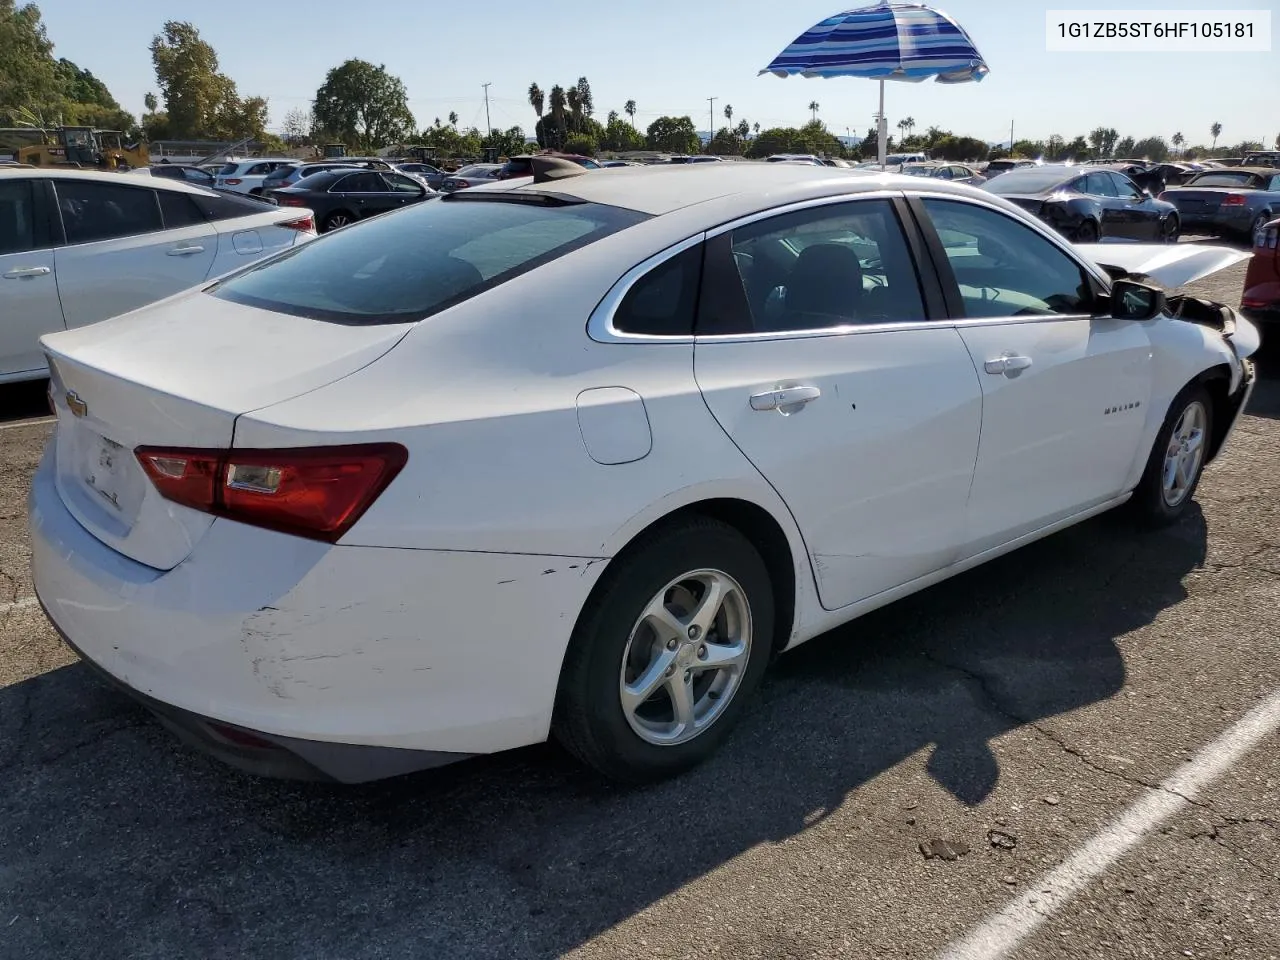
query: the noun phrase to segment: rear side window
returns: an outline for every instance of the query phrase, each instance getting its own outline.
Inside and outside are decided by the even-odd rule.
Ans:
[[[698,244],[658,265],[633,285],[615,311],[612,323],[617,332],[650,336],[688,336],[693,334],[703,256],[703,244]]]
[[[1209,187],[1213,186],[1226,187],[1255,187],[1260,186],[1260,178],[1250,172],[1214,172],[1195,176],[1188,182],[1188,186]]]
[[[177,229],[185,227],[206,225],[206,219],[188,194],[165,190],[158,193],[165,229]]]
[[[557,205],[484,199],[417,204],[401,213],[374,219],[331,233],[223,281],[211,291],[216,297],[269,310],[338,323],[371,324],[412,322],[439,312],[604,237],[649,218],[644,214],[612,206],[584,203]]]
[[[35,225],[33,191],[30,180],[0,180],[0,255],[25,252],[35,248]]]
[[[378,193],[388,191],[387,186],[377,174],[369,173],[361,173],[347,176],[330,188],[331,193]]]
[[[155,190],[92,181],[59,180],[54,184],[68,244],[78,244],[149,233],[163,228]]]

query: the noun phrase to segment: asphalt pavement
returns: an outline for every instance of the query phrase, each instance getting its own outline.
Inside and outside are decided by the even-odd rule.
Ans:
[[[605,787],[549,745],[378,784],[350,787],[268,781],[241,774],[180,746],[144,712],[75,663],[31,600],[24,494],[45,437],[43,385],[0,392],[0,669],[0,958],[165,959],[192,957],[327,960],[509,958],[1015,958],[1280,957],[1280,698],[1280,348],[1262,355],[1262,382],[1226,453],[1205,475],[1195,508],[1172,530],[1139,533],[1115,515],[1097,518],[850,624],[781,658],[730,745],[708,765],[672,783],[640,789]],[[1238,303],[1242,266],[1195,289]]]

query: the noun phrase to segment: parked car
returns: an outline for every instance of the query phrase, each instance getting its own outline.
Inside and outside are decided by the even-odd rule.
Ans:
[[[505,180],[528,177],[533,175],[533,155],[519,155],[509,158],[500,168],[492,179]],[[592,158],[583,155],[554,153],[546,155],[559,157],[574,162],[586,169],[602,169],[601,163]],[[454,178],[468,179],[460,171]]]
[[[174,179],[213,189],[216,184],[216,178],[209,172],[197,166],[181,164],[163,164],[154,164],[147,168],[152,176],[163,178]]]
[[[275,170],[281,167],[291,167],[296,161],[285,158],[260,158],[228,162],[219,169],[216,179],[216,186],[220,189],[257,196],[263,192],[265,178]]]
[[[815,155],[809,154],[797,154],[784,153],[768,156],[765,162],[774,163],[782,163],[787,162],[808,164],[814,166],[822,166],[823,164],[821,159]]]
[[[722,163],[725,162],[721,157],[712,155],[700,154],[698,155],[682,155],[672,156],[669,161],[670,164]]]
[[[974,185],[979,185],[986,182],[986,177],[967,165],[940,161],[904,164],[900,172],[906,175],[926,177]]]
[[[601,168],[615,168],[643,166],[635,161],[631,161],[614,159],[600,161]]]
[[[1160,199],[1173,205],[1178,211],[1185,229],[1239,237],[1249,241],[1273,218],[1280,215],[1280,170],[1267,167],[1242,167],[1204,171],[1191,177],[1183,185],[1169,189],[1160,194]]]
[[[29,512],[34,589],[54,625],[83,658],[216,755],[264,771],[364,780],[555,738],[605,775],[630,782],[674,775],[714,753],[744,714],[773,654],[926,586],[1120,504],[1153,525],[1186,517],[1204,466],[1218,456],[1250,393],[1257,329],[1228,309],[1170,314],[1161,291],[1123,273],[1199,275],[1244,253],[1196,245],[1110,245],[1095,261],[1015,205],[971,187],[904,177],[832,177],[828,170],[735,163],[718,172],[640,169],[465,190],[349,228],[132,316],[46,338],[58,428],[32,481]]]
[[[393,169],[397,172],[412,176],[421,181],[434,190],[440,190],[443,182],[448,176],[444,171],[430,164],[419,161],[408,161],[394,164]]]
[[[320,232],[325,233],[370,217],[389,212],[437,196],[436,192],[409,176],[390,171],[338,169],[318,172],[290,187],[271,190],[270,200],[282,207],[305,207],[313,212]]]
[[[1069,238],[1086,244],[1105,239],[1145,240],[1163,242],[1175,242],[1180,228],[1178,211],[1172,204],[1150,197],[1124,175],[1102,167],[1073,167],[1062,165],[1041,165],[1007,172],[983,185],[983,189],[1005,198],[1030,212]]]
[[[1280,321],[1280,218],[1267,224],[1255,234],[1253,251],[1247,270],[1241,304],[1243,312],[1252,319],[1273,324]]]
[[[449,193],[471,187],[481,183],[487,183],[500,179],[499,175],[504,165],[498,164],[472,164],[462,168],[444,179],[441,188],[442,192]]]
[[[0,172],[0,370],[0,382],[34,379],[49,375],[37,339],[46,333],[91,324],[144,306],[260,258],[288,248],[316,231],[310,214],[278,209],[263,202],[194,186],[168,178],[122,176],[114,173],[50,168],[3,168]]]
[[[1242,160],[1241,166],[1255,166],[1276,168],[1280,168],[1280,151],[1261,151],[1252,153],[1246,155]]]
[[[352,162],[338,161],[325,161],[327,162],[297,163],[278,167],[266,176],[262,182],[261,191],[263,196],[270,197],[273,190],[296,185],[301,180],[318,172],[343,169],[364,169],[361,165]]]
[[[1036,161],[1028,159],[1013,159],[1003,158],[990,161],[982,168],[981,173],[989,180],[1012,170],[1038,166]]]

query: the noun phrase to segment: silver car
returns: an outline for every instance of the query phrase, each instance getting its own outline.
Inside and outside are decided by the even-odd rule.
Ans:
[[[967,165],[956,163],[936,161],[921,163],[907,163],[902,166],[901,173],[908,175],[926,177],[961,183],[979,185],[986,182],[986,177]]]
[[[1183,231],[1233,235],[1251,241],[1269,221],[1280,215],[1280,169],[1265,167],[1242,167],[1203,171],[1194,175],[1181,185],[1165,190],[1158,198],[1177,206]]]

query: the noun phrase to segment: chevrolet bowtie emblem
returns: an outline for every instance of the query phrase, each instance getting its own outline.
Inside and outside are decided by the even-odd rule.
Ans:
[[[84,401],[73,391],[68,391],[65,398],[68,408],[75,417],[82,418],[86,416],[88,412],[88,404]]]

